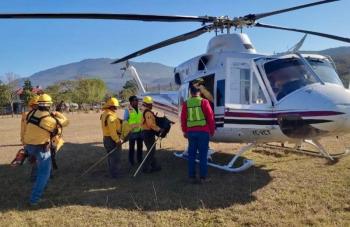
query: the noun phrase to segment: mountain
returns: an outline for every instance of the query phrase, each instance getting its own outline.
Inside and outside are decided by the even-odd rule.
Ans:
[[[105,81],[109,89],[113,91],[120,90],[127,80],[131,80],[130,76],[122,76],[123,71],[119,69],[124,67],[124,64],[109,64],[114,60],[106,58],[100,58],[96,59],[86,59],[81,61],[59,66],[36,73],[27,78],[21,78],[22,81],[29,79],[33,85],[39,85],[45,88],[46,87],[62,80],[71,80],[81,78],[100,78]],[[173,69],[174,68],[157,63],[146,63],[130,62],[135,67],[144,83],[149,86],[155,86],[158,84],[168,84],[173,81]]]

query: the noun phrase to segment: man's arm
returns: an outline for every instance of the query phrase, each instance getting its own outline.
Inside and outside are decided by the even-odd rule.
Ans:
[[[124,119],[126,121],[130,120],[129,119],[129,113],[128,109],[125,109],[124,114],[123,120]]]
[[[115,117],[114,116],[110,116],[107,121],[107,123],[111,138],[117,143],[121,142],[120,141],[120,138],[118,134],[117,133],[117,129],[121,127],[120,124],[119,120]]]
[[[187,133],[187,105],[185,101],[182,106],[181,115],[181,126],[183,133]]]
[[[156,125],[155,118],[153,114],[149,111],[147,113],[146,111],[145,117],[146,123],[148,127],[157,132],[161,131],[160,130],[160,127]]]
[[[55,111],[57,112],[53,112],[54,117],[56,118],[62,127],[66,127],[69,123],[69,121],[66,116],[65,117],[62,113]]]
[[[209,127],[210,135],[213,136],[215,132],[215,125],[214,114],[210,105],[209,101],[205,99],[203,99],[202,102],[202,108],[204,115],[205,115],[208,126]]]

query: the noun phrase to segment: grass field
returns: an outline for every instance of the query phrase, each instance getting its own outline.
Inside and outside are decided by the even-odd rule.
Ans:
[[[193,185],[188,183],[186,161],[175,158],[173,152],[184,150],[187,142],[182,136],[178,123],[173,128],[168,138],[164,139],[157,154],[163,168],[161,172],[146,175],[141,173],[137,178],[130,177],[137,167],[130,168],[127,161],[127,145],[124,145],[121,163],[122,176],[116,181],[107,177],[106,163],[102,163],[84,177],[79,177],[85,170],[105,154],[101,140],[99,117],[98,113],[82,114],[69,114],[70,124],[64,133],[66,144],[57,156],[59,169],[54,173],[54,177],[49,183],[39,207],[34,209],[27,206],[31,188],[29,177],[30,166],[26,164],[18,168],[11,168],[9,164],[18,149],[19,139],[20,118],[4,118],[0,120],[0,226],[35,226],[39,225],[62,226],[165,226],[262,226],[295,226],[306,225],[329,226],[350,226],[350,156],[346,157],[333,164],[319,158],[259,148],[247,153],[245,157],[255,160],[255,166],[240,174],[233,174],[210,168],[209,173],[211,181],[202,185]],[[241,145],[214,143],[210,147],[219,152],[215,158],[225,160]],[[342,141],[349,141],[350,135],[340,140],[328,140],[326,145],[338,153],[343,146]]]

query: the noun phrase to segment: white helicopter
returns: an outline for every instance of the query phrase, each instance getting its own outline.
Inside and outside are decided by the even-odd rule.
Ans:
[[[331,160],[349,153],[345,153],[331,156],[319,142],[320,138],[327,136],[337,136],[350,132],[350,91],[344,87],[335,70],[335,65],[330,57],[312,54],[301,54],[297,52],[303,41],[299,43],[295,49],[289,52],[270,56],[257,53],[247,35],[240,33],[229,34],[231,28],[240,29],[247,27],[258,27],[285,30],[315,35],[350,43],[350,39],[333,35],[305,30],[268,25],[255,22],[259,19],[274,15],[317,5],[333,2],[338,0],[325,0],[266,13],[256,14],[250,14],[242,17],[178,16],[145,15],[131,14],[41,14],[37,13],[25,14],[0,14],[0,19],[16,18],[21,19],[96,19],[133,20],[167,22],[200,22],[204,25],[197,30],[183,34],[145,48],[113,62],[120,63],[132,58],[166,46],[193,38],[210,31],[215,31],[216,36],[210,40],[205,54],[193,58],[176,67],[174,71],[175,82],[180,86],[179,91],[171,92],[147,93],[144,88],[135,68],[127,64],[126,68],[136,80],[141,90],[141,96],[152,95],[155,101],[154,106],[168,113],[180,114],[182,103],[186,101],[189,96],[189,83],[198,78],[203,78],[205,87],[211,92],[214,98],[213,106],[216,123],[216,131],[211,141],[234,143],[247,143],[236,154],[229,163],[223,165],[210,161],[208,165],[231,172],[239,172],[245,170],[254,164],[252,160],[244,160],[241,166],[237,166],[237,160],[245,152],[260,144],[272,142],[288,142],[296,144],[295,148],[297,151],[302,143],[307,143],[313,145],[320,155]],[[185,153],[177,153],[176,156],[185,158]],[[227,31],[227,34],[216,35],[220,32]]]

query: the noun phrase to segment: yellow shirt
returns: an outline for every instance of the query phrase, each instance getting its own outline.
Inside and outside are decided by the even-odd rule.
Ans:
[[[52,117],[48,111],[43,111],[37,110],[34,112],[34,116],[38,118],[45,116],[47,116],[40,121],[40,127],[31,123],[27,123],[25,127],[23,138],[23,143],[25,144],[38,145],[44,144],[50,142],[50,133],[48,132],[52,132],[56,129],[57,125],[56,120]],[[62,114],[58,112],[55,112],[55,117],[62,126],[63,127],[67,126],[69,122],[67,118]]]
[[[214,101],[214,99],[211,93],[202,85],[200,85],[199,88],[200,92],[203,96],[205,98],[211,102],[212,104]]]
[[[143,114],[144,116],[142,125],[142,129],[145,130],[153,130],[157,132],[161,131],[160,130],[160,127],[156,125],[155,117],[153,113],[149,110],[144,114]]]
[[[117,132],[120,132],[121,130],[121,125],[119,120],[115,112],[108,109],[105,109],[101,116],[101,124],[103,135],[103,136],[107,136],[112,138],[116,143],[120,142],[120,137]],[[106,122],[106,119],[109,114],[109,116]]]

